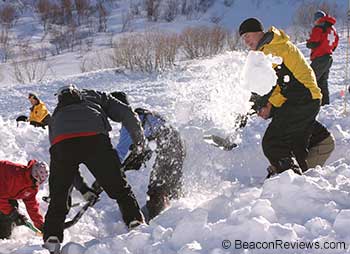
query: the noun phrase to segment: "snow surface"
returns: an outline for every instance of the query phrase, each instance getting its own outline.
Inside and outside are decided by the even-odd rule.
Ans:
[[[28,113],[29,103],[27,99],[28,92],[36,92],[52,112],[55,105],[54,93],[62,84],[75,83],[78,87],[91,88],[107,91],[122,90],[129,94],[133,106],[142,106],[156,110],[168,118],[180,131],[186,141],[187,155],[184,168],[185,189],[186,197],[172,203],[170,207],[149,224],[128,232],[121,219],[121,215],[114,201],[103,194],[101,201],[88,211],[76,225],[65,231],[64,243],[75,242],[64,249],[68,254],[151,253],[167,254],[176,253],[186,254],[205,253],[212,254],[237,253],[348,253],[350,217],[350,158],[348,150],[350,140],[349,117],[343,114],[343,100],[339,92],[344,88],[345,42],[343,38],[334,56],[334,63],[330,78],[330,89],[332,105],[323,107],[318,118],[331,130],[336,139],[337,146],[327,165],[310,170],[302,177],[288,171],[263,183],[268,163],[262,154],[261,139],[268,122],[255,117],[249,120],[248,126],[239,133],[240,146],[233,151],[225,152],[203,142],[202,135],[215,132],[227,135],[232,134],[234,119],[238,112],[245,112],[248,106],[245,100],[248,93],[243,87],[242,75],[247,56],[247,52],[230,52],[211,58],[182,63],[173,71],[156,76],[131,73],[116,73],[111,69],[39,83],[27,84],[19,87],[9,86],[0,88],[0,158],[25,163],[32,158],[49,161],[47,130],[30,126],[22,123],[17,127],[14,119],[21,114]],[[345,241],[347,249],[329,250],[304,249],[290,250],[251,250],[235,249],[233,245],[227,250],[222,247],[222,240],[260,241],[315,242]],[[0,240],[0,254],[48,253],[41,248],[42,240],[25,227],[16,227],[11,240]],[[128,172],[128,178],[141,205],[145,203],[150,165],[138,172]],[[111,139],[116,143],[119,125],[114,123]],[[46,183],[39,192],[38,198],[48,194],[48,187]],[[94,180],[82,165],[83,173],[90,183]],[[80,194],[74,191],[74,201],[82,201]],[[41,209],[44,214],[47,209],[47,204],[41,202]],[[71,218],[79,208],[73,208],[67,218]],[[299,45],[304,53],[309,53],[303,45]]]

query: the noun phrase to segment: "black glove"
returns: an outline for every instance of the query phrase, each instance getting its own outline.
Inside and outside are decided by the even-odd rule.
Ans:
[[[125,160],[122,166],[124,171],[131,170],[138,170],[141,168],[142,164],[149,160],[151,158],[152,154],[152,150],[148,149],[145,149],[141,152],[143,153],[136,153],[133,149],[132,151],[128,157]]]
[[[258,94],[252,92],[251,97],[249,101],[254,103],[253,104],[252,109],[256,112],[258,113],[261,109],[267,105],[269,96],[265,95],[266,96],[261,96]]]
[[[9,215],[10,220],[14,222],[17,226],[25,225],[28,220],[26,216],[22,214],[19,213],[17,209],[14,209]]]
[[[41,128],[45,129],[45,125],[42,123],[41,123],[34,121],[30,121],[30,125],[33,125],[35,127],[43,127]]]
[[[28,119],[28,117],[24,115],[20,115],[22,116],[18,116],[16,119],[17,122],[21,121],[26,122]]]

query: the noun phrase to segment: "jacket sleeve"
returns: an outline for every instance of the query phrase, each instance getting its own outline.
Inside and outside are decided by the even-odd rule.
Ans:
[[[41,228],[44,222],[43,217],[40,212],[39,209],[39,204],[37,200],[36,199],[37,190],[35,191],[33,191],[33,193],[25,199],[23,199],[23,201],[26,207],[28,213],[36,228]]]
[[[314,44],[315,45],[317,45],[316,48],[320,43],[323,31],[322,30],[320,27],[314,27],[312,30],[310,37],[307,41],[307,47],[310,48],[315,48]]]
[[[112,120],[116,122],[121,122],[123,126],[127,129],[132,139],[134,144],[140,144],[145,142],[145,140],[141,123],[136,113],[132,109],[131,107],[123,103],[116,99],[112,96],[106,93],[92,90],[84,90],[84,95],[85,93],[87,99],[95,102],[100,105],[107,116]]]
[[[312,99],[321,99],[322,95],[319,88],[317,84],[316,77],[311,67],[307,62],[303,55],[297,47],[293,45],[288,48],[290,49],[283,53],[287,54],[283,58],[284,63],[286,66],[292,73],[296,79],[308,89],[309,89]]]
[[[119,121],[121,122],[123,126],[127,129],[132,139],[134,144],[142,144],[146,141],[145,140],[143,129],[140,121],[137,115],[132,109],[131,107],[118,101],[111,96],[107,96],[109,97],[109,107],[107,111],[107,115],[113,120],[118,122]]]
[[[271,94],[268,100],[274,107],[280,107],[284,104],[287,99],[281,94],[281,90],[279,85],[276,85],[270,93]]]

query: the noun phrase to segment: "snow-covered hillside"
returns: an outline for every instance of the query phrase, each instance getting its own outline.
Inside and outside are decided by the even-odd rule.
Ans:
[[[188,27],[201,26],[199,25],[210,26],[218,25],[227,29],[232,32],[236,32],[240,23],[248,17],[257,17],[262,20],[266,28],[272,25],[289,30],[297,10],[302,4],[313,3],[318,3],[318,1],[293,0],[224,0],[190,1],[162,1],[162,8],[169,3],[187,2],[187,4],[212,3],[206,13],[200,12],[187,16],[179,15],[171,22],[167,22],[163,19],[153,22],[147,21],[144,8],[143,0],[131,1],[127,0],[115,1],[92,0],[88,1],[92,6],[99,2],[103,2],[108,12],[107,28],[106,32],[93,32],[92,36],[85,37],[81,34],[82,40],[75,47],[62,49],[61,53],[57,55],[53,32],[45,31],[36,9],[35,0],[18,0],[14,1],[1,1],[0,6],[11,3],[21,7],[20,17],[8,32],[9,37],[8,44],[0,45],[0,70],[0,85],[14,85],[19,82],[14,75],[12,60],[16,60],[16,56],[23,54],[24,46],[35,51],[29,56],[34,58],[36,50],[46,59],[40,63],[41,68],[37,67],[36,79],[41,74],[47,79],[56,79],[63,76],[80,74],[84,68],[97,69],[90,66],[111,66],[109,59],[111,43],[128,33],[150,31],[163,31],[179,33]],[[338,21],[336,25],[338,29],[344,28],[344,23],[347,5],[347,0],[326,0],[322,2],[337,6],[336,11]],[[126,15],[135,4],[140,10],[140,14],[134,16],[128,23],[128,28],[123,30]],[[14,54],[14,59],[11,58],[4,62],[4,50],[10,55]],[[69,32],[66,26],[61,26],[55,33]],[[7,30],[3,30],[3,34],[7,34]]]
[[[204,143],[202,138],[204,134],[219,133],[223,135],[231,135],[235,114],[242,110],[242,92],[239,88],[243,66],[247,56],[246,52],[230,52],[212,58],[182,63],[172,71],[156,76],[131,73],[116,73],[112,70],[106,70],[20,86],[4,86],[0,88],[0,158],[25,163],[32,158],[49,161],[47,130],[31,127],[22,122],[17,128],[15,119],[18,115],[28,113],[29,104],[27,100],[27,92],[35,92],[47,105],[51,112],[55,106],[54,92],[63,84],[74,83],[81,88],[90,88],[107,91],[122,90],[129,94],[133,106],[143,106],[157,111],[168,118],[179,130],[186,141],[187,153],[184,169],[185,190],[186,196],[178,201],[171,203],[171,207],[146,226],[127,232],[116,204],[104,194],[99,202],[85,214],[78,224],[65,231],[65,243],[72,241],[81,245],[70,246],[69,254],[104,254],[125,253],[170,254],[174,253],[187,254],[261,253],[349,253],[350,201],[350,156],[348,152],[350,140],[349,117],[343,114],[343,99],[339,93],[344,87],[344,74],[346,41],[343,37],[334,57],[334,63],[330,78],[331,105],[322,108],[318,118],[334,133],[337,145],[326,167],[312,169],[302,176],[298,176],[288,171],[263,183],[268,163],[262,153],[261,139],[268,122],[255,117],[249,120],[247,127],[243,129],[237,139],[241,141],[239,147],[232,151],[226,152]],[[42,240],[24,227],[16,227],[12,240],[0,240],[0,253],[34,254],[48,253],[41,248]],[[128,179],[132,185],[140,204],[144,204],[150,166],[140,171],[128,173]],[[249,242],[265,242],[280,241],[297,244],[294,249],[278,248],[244,250],[235,244],[238,240]],[[114,124],[111,136],[114,144],[118,141],[118,124]],[[48,194],[47,183],[39,192],[38,198]],[[83,173],[91,183],[93,179],[82,165]],[[74,193],[74,200],[82,201],[79,193]],[[45,213],[48,204],[42,203],[41,210]],[[79,208],[73,208],[69,216],[70,219]],[[313,243],[313,247],[306,249],[304,243]],[[309,51],[300,45],[306,56]]]

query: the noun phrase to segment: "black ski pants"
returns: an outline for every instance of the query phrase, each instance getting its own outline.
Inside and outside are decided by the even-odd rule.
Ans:
[[[290,168],[284,168],[283,165],[290,165],[285,163],[288,158],[290,162],[292,157],[295,157],[298,163],[300,168],[304,171],[308,169],[306,159],[308,152],[309,141],[314,123],[320,107],[320,100],[314,100],[306,104],[298,105],[292,105],[287,102],[280,108],[277,108],[265,133],[262,142],[263,152],[270,162],[277,170],[280,173]]]
[[[315,58],[312,62],[311,66],[315,73],[318,85],[321,90],[323,96],[321,104],[322,106],[330,103],[329,97],[328,82],[329,74],[333,61],[333,59],[331,55],[328,54],[323,56]]]
[[[4,214],[0,212],[0,239],[9,239],[12,233],[13,228],[15,227],[15,223],[8,217],[10,216],[4,215]]]
[[[181,138],[179,132],[170,127],[165,129],[164,129],[157,139],[157,149],[156,151],[157,155],[152,169],[147,193],[149,197],[146,205],[149,215],[149,219],[151,219],[158,215],[166,206],[168,200],[180,198],[182,191],[182,176],[183,174],[182,169],[185,156],[185,148],[184,143]]]
[[[63,239],[64,222],[68,211],[67,201],[70,187],[81,163],[85,164],[108,195],[111,198],[117,201],[125,223],[128,225],[133,220],[143,221],[143,216],[130,186],[127,182],[124,173],[120,171],[121,165],[119,159],[112,145],[108,136],[101,134],[95,136],[81,137],[64,140],[54,145],[50,149],[50,157],[51,155],[50,168],[49,187],[51,200],[45,217],[44,234],[44,241],[50,236],[57,236],[62,243]]]

